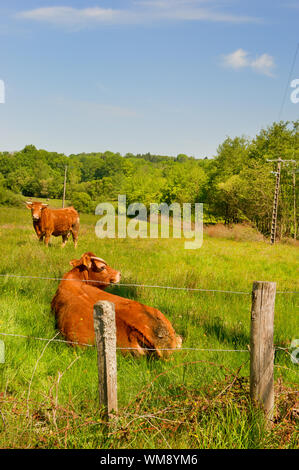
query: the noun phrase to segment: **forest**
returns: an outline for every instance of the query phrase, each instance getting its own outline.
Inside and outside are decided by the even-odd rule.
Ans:
[[[268,162],[280,158],[287,160],[296,160],[298,168],[299,150],[299,121],[291,122],[280,121],[260,131],[253,139],[243,136],[231,138],[227,137],[219,146],[216,154],[213,158],[188,156],[183,154],[172,156],[127,153],[123,155],[109,151],[66,155],[37,148],[33,145],[26,145],[23,150],[12,152],[6,151],[0,152],[0,205],[15,206],[23,204],[24,198],[36,197],[54,199],[62,198],[65,168],[67,164],[67,187],[66,198],[79,212],[93,213],[98,202],[116,201],[119,194],[126,194],[127,203],[142,202],[148,207],[152,203],[166,202],[191,203],[204,202],[204,223],[249,223],[266,236],[270,233],[275,179],[276,162]],[[294,215],[298,206],[298,191],[295,184],[296,174],[296,163],[284,163],[282,167],[278,214],[278,236],[283,237],[293,237],[296,225]]]

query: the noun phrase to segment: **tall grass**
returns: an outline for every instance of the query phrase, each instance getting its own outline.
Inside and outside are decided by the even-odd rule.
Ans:
[[[298,440],[294,432],[296,415],[294,401],[298,370],[286,352],[277,350],[275,360],[275,377],[277,385],[277,422],[271,433],[262,428],[259,412],[251,408],[248,398],[249,354],[241,352],[214,352],[185,350],[174,353],[170,361],[124,357],[118,351],[118,395],[120,414],[116,429],[107,433],[98,408],[96,353],[94,348],[80,349],[61,343],[50,342],[41,357],[46,342],[31,339],[0,336],[5,343],[5,363],[0,365],[1,432],[0,447],[13,447],[188,448],[223,448],[296,447]],[[25,209],[0,208],[1,274],[15,274],[48,277],[60,277],[70,268],[69,261],[87,251],[92,251],[122,272],[122,283],[144,284],[251,292],[253,280],[277,281],[277,291],[298,291],[296,247],[283,244],[271,246],[263,241],[237,241],[205,235],[202,249],[189,251],[184,249],[184,240],[176,239],[97,239],[94,229],[98,217],[83,214],[77,251],[70,240],[63,250],[60,239],[53,238],[48,249],[38,242],[32,226],[30,212]],[[167,290],[155,288],[114,286],[109,291],[156,307],[167,316],[183,339],[183,347],[206,349],[247,349],[250,339],[250,295]],[[52,338],[57,332],[54,318],[50,310],[50,303],[58,285],[58,281],[18,278],[0,277],[0,332],[47,338]],[[277,293],[275,317],[275,344],[286,347],[298,336],[298,295]],[[288,407],[283,406],[283,397],[288,397]]]

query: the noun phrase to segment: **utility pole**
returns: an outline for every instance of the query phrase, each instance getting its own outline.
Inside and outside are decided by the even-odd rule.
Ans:
[[[287,162],[296,163],[296,161],[294,160],[284,160],[280,158],[279,158],[275,160],[266,160],[269,162],[277,162],[276,179],[275,189],[274,194],[273,209],[272,213],[271,234],[270,243],[273,244],[275,243],[276,234],[277,222],[278,202],[280,185],[281,165],[282,163]]]
[[[293,188],[294,206],[294,240],[296,240],[297,236],[297,228],[296,211],[296,174],[295,169],[294,167],[293,176]]]
[[[296,241],[297,235],[297,226],[296,209],[296,174],[297,172],[298,174],[299,170],[296,170],[294,166],[292,173],[293,179],[293,214],[294,232],[294,238]]]
[[[270,243],[273,244],[275,243],[276,232],[277,222],[277,217],[278,201],[280,185],[280,181],[281,165],[282,160],[278,158],[277,163],[276,180],[274,196],[273,207],[272,213],[271,234]]]
[[[66,186],[67,170],[67,165],[65,165],[65,168],[64,183],[63,197],[62,204],[62,208],[64,208],[65,202]]]

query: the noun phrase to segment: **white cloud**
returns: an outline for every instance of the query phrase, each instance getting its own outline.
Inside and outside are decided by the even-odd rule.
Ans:
[[[94,7],[82,9],[78,9],[70,7],[48,7],[19,12],[16,17],[30,20],[41,21],[61,25],[79,25],[84,26],[84,24],[97,23],[118,23],[130,21],[133,21],[133,15],[128,15],[128,12],[120,10],[108,9]]]
[[[241,48],[240,48],[235,51],[229,54],[222,56],[222,64],[227,67],[238,69],[248,67],[259,73],[270,76],[274,76],[272,72],[275,66],[274,58],[268,54],[264,53],[254,59],[250,58],[249,53]]]
[[[217,1],[209,0],[142,0],[137,4],[146,6],[151,9],[151,13],[154,17],[162,19],[184,20],[197,21],[202,20],[218,22],[230,22],[234,23],[253,22],[259,21],[257,18],[223,13],[214,9],[217,5]]]
[[[260,20],[252,17],[223,13],[215,9],[219,1],[207,0],[144,0],[142,1],[133,1],[130,8],[124,9],[119,9],[92,7],[82,9],[64,6],[60,6],[46,7],[22,11],[16,14],[17,18],[42,22],[46,22],[52,24],[80,28],[92,25],[107,24],[125,24],[144,23],[154,21],[172,20],[179,21],[205,21],[239,23],[250,22],[256,22]]]
[[[238,49],[234,52],[230,54],[223,56],[223,61],[224,65],[237,69],[239,68],[246,67],[249,65],[248,54],[247,52],[240,48],[241,49]]]
[[[266,75],[273,76],[273,75],[272,71],[275,66],[274,60],[273,57],[265,53],[264,53],[255,60],[250,63],[251,67],[257,71],[261,73]]]

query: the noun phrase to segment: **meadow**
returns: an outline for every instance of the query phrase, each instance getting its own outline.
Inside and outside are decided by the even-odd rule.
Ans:
[[[268,241],[258,237],[256,241],[242,236],[237,239],[206,231],[202,248],[195,250],[184,250],[184,239],[98,239],[94,229],[98,216],[82,214],[78,248],[69,240],[65,248],[61,248],[61,238],[52,237],[49,249],[39,243],[33,229],[30,212],[26,209],[0,207],[0,241],[1,253],[0,274],[59,278],[70,269],[69,261],[89,250],[123,273],[121,283],[182,287],[243,292],[248,294],[186,291],[155,288],[115,286],[108,288],[111,292],[154,306],[163,312],[183,339],[183,348],[192,348],[174,353],[168,362],[147,358],[137,359],[117,353],[119,418],[111,427],[104,423],[98,405],[96,352],[94,348],[75,348],[60,342],[46,342],[30,338],[0,336],[5,345],[5,362],[0,365],[0,448],[265,448],[298,448],[298,383],[299,366],[292,363],[286,350],[277,350],[275,356],[276,413],[274,426],[269,431],[263,427],[260,411],[252,408],[249,399],[249,352],[200,351],[196,349],[249,350],[251,291],[253,281],[276,281],[278,291],[298,291],[298,246],[281,242],[271,247]],[[0,332],[49,339],[57,334],[54,316],[49,309],[59,281],[0,276]],[[278,293],[276,297],[274,345],[284,348],[289,347],[293,339],[299,338],[298,294]]]

